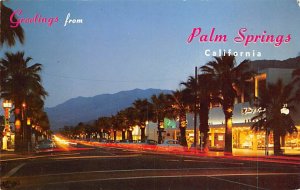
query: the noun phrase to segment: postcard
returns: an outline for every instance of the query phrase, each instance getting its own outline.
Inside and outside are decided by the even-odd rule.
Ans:
[[[83,190],[124,190],[241,189],[300,189],[300,1],[295,0],[94,0],[0,0],[0,103],[0,189],[57,190]]]

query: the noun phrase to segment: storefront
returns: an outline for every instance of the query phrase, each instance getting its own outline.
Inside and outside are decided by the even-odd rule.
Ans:
[[[209,133],[209,141],[208,145],[210,149],[223,149],[225,144],[225,128],[220,126],[217,126],[213,128],[210,128]]]
[[[233,148],[238,149],[260,150],[264,150],[266,148],[266,144],[268,141],[268,147],[271,148],[274,146],[273,133],[271,132],[267,138],[265,131],[256,131],[252,130],[249,126],[236,127],[234,126],[232,130],[232,136]],[[220,149],[224,148],[225,142],[225,129],[221,127],[211,127],[209,133],[209,147],[212,149]],[[294,132],[293,134],[288,134],[283,138],[281,138],[281,148],[288,150],[300,150],[300,126],[297,126],[298,132]]]

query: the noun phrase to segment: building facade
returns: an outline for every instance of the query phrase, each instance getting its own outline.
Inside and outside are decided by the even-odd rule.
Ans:
[[[250,65],[250,68],[256,71],[258,75],[247,81],[246,87],[244,92],[238,92],[238,96],[235,101],[233,115],[232,142],[233,150],[248,150],[265,152],[268,151],[272,152],[274,144],[273,140],[273,136],[272,132],[267,138],[265,131],[255,131],[251,129],[252,124],[251,119],[260,111],[260,108],[255,108],[250,102],[251,97],[258,97],[268,83],[276,83],[279,78],[286,84],[292,80],[292,73],[295,69],[300,68],[300,57],[295,58],[282,61],[256,61]],[[225,118],[221,105],[212,105],[209,114],[209,141],[208,145],[211,150],[223,150],[225,143]],[[299,131],[292,134],[288,134],[283,138],[281,140],[281,145],[286,153],[300,154],[300,106],[299,104],[295,106],[298,112],[290,112],[298,130]],[[194,123],[192,114],[187,114],[187,137],[188,144],[192,144],[194,140]],[[176,128],[165,128],[164,138],[179,139],[180,133],[178,127]],[[156,139],[155,132],[148,132],[148,137],[151,138]],[[201,135],[198,130],[197,140],[199,145],[202,142]],[[155,127],[149,126],[148,131],[155,131]],[[197,121],[197,129],[199,126],[199,121]]]

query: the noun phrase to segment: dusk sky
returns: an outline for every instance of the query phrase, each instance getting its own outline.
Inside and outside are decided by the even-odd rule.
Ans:
[[[300,51],[300,7],[295,0],[223,0],[205,0],[201,1],[179,0],[153,0],[129,0],[122,0],[53,1],[17,1],[10,0],[4,4],[14,10],[22,9],[22,14],[17,18],[34,17],[37,13],[45,17],[58,17],[58,23],[53,23],[50,27],[43,23],[21,24],[25,32],[25,45],[17,44],[14,48],[2,47],[0,57],[7,51],[24,51],[26,55],[33,58],[32,64],[37,63],[43,64],[42,78],[45,89],[50,93],[45,102],[47,107],[52,107],[74,97],[83,96],[87,97],[105,93],[114,93],[124,90],[154,88],[175,90],[179,87],[179,83],[186,80],[189,75],[193,75],[195,66],[201,66],[211,60],[213,56],[205,56],[205,50],[217,51],[221,49],[236,51],[251,51],[261,52],[261,57],[238,57],[238,61],[245,59],[277,59],[281,60],[298,56]],[[236,43],[232,40],[237,36],[239,28],[247,28],[246,34],[261,35],[264,31],[275,36],[291,34],[291,40],[287,43],[282,43],[279,47],[275,47],[273,43],[251,43],[246,47],[241,43]],[[199,43],[198,38],[187,44],[187,38],[195,27],[201,27],[203,34],[209,35],[212,28],[215,28],[215,34],[227,34],[227,42],[214,43],[210,42]],[[68,13],[70,13],[70,18],[83,19],[83,24],[70,24],[63,26]]]

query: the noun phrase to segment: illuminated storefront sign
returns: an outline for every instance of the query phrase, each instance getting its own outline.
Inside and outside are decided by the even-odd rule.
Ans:
[[[266,111],[266,109],[264,108],[260,108],[262,107],[257,108],[245,107],[247,108],[243,108],[242,107],[241,112],[243,115],[251,114],[260,113]]]

